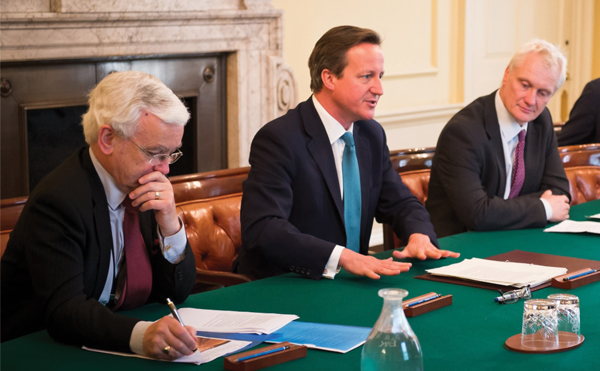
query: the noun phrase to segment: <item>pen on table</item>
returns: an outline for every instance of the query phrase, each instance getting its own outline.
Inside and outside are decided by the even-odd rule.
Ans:
[[[185,327],[185,325],[182,320],[177,309],[172,301],[168,298],[166,300],[168,306],[169,306],[171,313],[174,318],[178,320],[182,327]],[[195,352],[199,349],[197,348],[192,351]]]
[[[442,296],[438,294],[436,294],[433,296],[427,297],[415,302],[410,303],[406,306],[409,307],[415,306],[417,305],[438,298]]]
[[[276,353],[290,348],[290,346],[285,346],[273,349],[272,349],[262,352],[242,357],[236,360],[236,362],[239,362],[259,357],[270,354]]]
[[[569,281],[569,280],[581,277],[587,275],[597,272],[599,271],[597,270],[592,270],[585,272],[581,273],[571,276],[563,278],[563,281]]]

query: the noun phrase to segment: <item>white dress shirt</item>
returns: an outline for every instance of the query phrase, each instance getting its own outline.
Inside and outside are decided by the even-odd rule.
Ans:
[[[495,96],[495,106],[497,114],[501,135],[505,162],[506,180],[505,192],[503,198],[507,200],[510,193],[512,180],[512,173],[515,157],[516,147],[518,143],[518,135],[521,130],[527,131],[528,123],[526,123],[522,126],[518,123],[505,107],[502,101],[498,90]],[[552,209],[548,201],[543,199],[540,199],[544,207],[547,219],[548,221],[552,216]]]
[[[340,139],[346,131],[342,125],[322,107],[322,106],[313,94],[312,100],[316,110],[324,126],[331,144],[340,188],[340,192],[343,201],[343,180],[342,163],[343,153],[346,145],[343,139]],[[323,277],[333,279],[340,269],[338,267],[341,254],[345,247],[338,245],[336,245],[327,263],[323,273]],[[353,123],[348,131],[352,133],[353,131]]]
[[[123,201],[128,195],[120,191],[114,179],[102,166],[95,156],[91,148],[89,150],[92,162],[103,186],[106,195],[110,220],[113,244],[108,274],[103,291],[99,299],[100,304],[107,305],[110,300],[113,284],[123,263],[124,248],[123,227],[123,220],[125,207],[121,205]],[[186,238],[185,229],[182,222],[180,220],[181,230],[174,235],[167,237],[162,237],[158,226],[159,245],[166,260],[173,264],[181,262],[185,257]],[[139,354],[143,354],[142,343],[144,334],[146,330],[153,322],[139,321],[133,329],[130,341],[130,347],[133,352]]]

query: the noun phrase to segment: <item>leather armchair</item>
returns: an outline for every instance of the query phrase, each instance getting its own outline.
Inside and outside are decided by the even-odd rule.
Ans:
[[[565,170],[569,183],[569,191],[572,198],[571,205],[575,205],[589,201],[600,199],[600,166],[577,166],[575,167],[566,167]]]

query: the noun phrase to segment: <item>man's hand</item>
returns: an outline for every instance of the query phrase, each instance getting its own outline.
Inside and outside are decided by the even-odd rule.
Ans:
[[[154,210],[156,220],[160,228],[161,234],[165,237],[171,236],[177,233],[181,228],[175,205],[173,188],[170,182],[164,174],[158,171],[154,171],[141,177],[139,180],[140,186],[129,194],[132,200],[132,205],[139,208],[140,211]],[[158,191],[158,198],[156,197]]]
[[[398,259],[415,258],[422,260],[428,259],[437,259],[449,257],[456,258],[460,256],[460,254],[446,250],[440,250],[431,243],[430,238],[426,235],[418,233],[414,233],[409,238],[407,246],[401,251],[394,251],[393,256]]]
[[[379,279],[381,275],[396,275],[409,270],[412,264],[411,263],[395,262],[392,258],[381,260],[371,256],[368,256],[357,253],[349,249],[344,248],[340,256],[339,265],[352,274],[360,276],[366,276],[373,279]]]
[[[569,218],[569,212],[570,208],[569,201],[568,197],[564,195],[553,195],[551,190],[547,190],[542,194],[541,198],[548,201],[552,209],[552,217],[548,220],[551,222],[557,222],[565,220]]]
[[[182,327],[180,323],[171,316],[166,316],[154,323],[146,330],[143,340],[143,351],[146,356],[157,359],[172,360],[185,356],[191,355],[197,349],[196,330],[190,326]],[[165,351],[166,347],[169,351]]]

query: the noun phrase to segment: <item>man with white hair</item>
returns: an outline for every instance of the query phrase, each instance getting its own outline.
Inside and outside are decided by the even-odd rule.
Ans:
[[[56,340],[75,345],[125,352],[133,352],[155,358],[170,360],[190,354],[196,349],[195,330],[190,327],[185,328],[171,316],[166,316],[156,322],[148,322],[114,313],[118,310],[131,309],[152,301],[163,301],[167,298],[180,303],[188,297],[195,280],[195,259],[186,238],[184,227],[176,212],[173,190],[168,178],[169,166],[181,156],[179,149],[189,113],[179,98],[156,77],[141,72],[128,71],[113,73],[104,78],[90,93],[88,111],[82,119],[87,146],[78,150],[39,183],[30,195],[1,260],[2,341],[44,329]]]
[[[545,227],[548,221],[557,222],[568,218],[570,197],[569,186],[559,155],[551,117],[546,105],[552,96],[564,84],[566,73],[566,59],[556,47],[545,41],[536,39],[522,46],[514,55],[505,71],[501,87],[490,95],[478,98],[455,115],[444,128],[439,137],[433,162],[426,205],[438,238],[471,230],[480,231]]]

